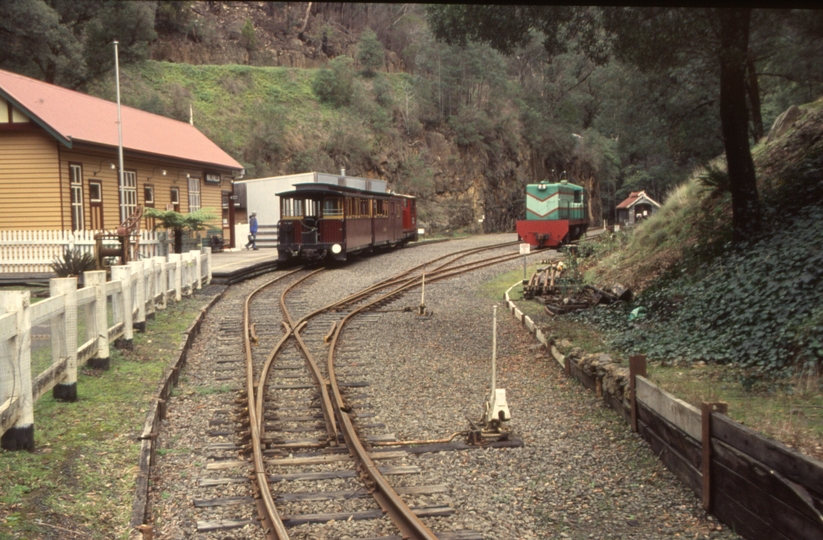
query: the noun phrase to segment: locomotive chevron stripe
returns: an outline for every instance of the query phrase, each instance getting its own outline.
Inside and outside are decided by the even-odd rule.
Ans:
[[[559,206],[558,208],[555,208],[544,214],[540,214],[530,209],[527,209],[527,219],[529,219],[529,216],[533,216],[538,219],[545,219],[552,214],[559,211],[560,210]]]
[[[540,202],[544,202],[549,200],[550,199],[559,195],[561,193],[558,191],[555,192],[542,199],[538,197],[531,193],[527,192],[527,197],[530,197]]]

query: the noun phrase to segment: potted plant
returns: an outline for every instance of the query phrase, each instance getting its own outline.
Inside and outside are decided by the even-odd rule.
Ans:
[[[205,208],[186,214],[179,213],[171,210],[163,211],[152,208],[146,208],[143,215],[144,217],[153,218],[157,221],[154,229],[161,228],[174,233],[174,253],[183,253],[183,238],[184,232],[191,231],[198,231],[206,229],[206,223],[217,218],[215,211],[210,208]]]
[[[76,276],[78,279],[78,288],[83,288],[83,273],[87,271],[92,271],[97,270],[97,265],[95,257],[92,253],[84,252],[78,247],[73,248],[66,247],[62,255],[53,261],[50,266],[58,277],[72,277]]]

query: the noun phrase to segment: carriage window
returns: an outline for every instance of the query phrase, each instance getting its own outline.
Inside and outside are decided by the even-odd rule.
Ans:
[[[301,200],[289,198],[283,198],[281,201],[281,214],[283,218],[290,217],[299,217],[303,216],[303,201]]]
[[[360,217],[370,217],[371,213],[370,212],[370,199],[358,199],[359,203],[359,211]]]
[[[388,201],[384,200],[376,200],[376,211],[375,215],[379,217],[388,217]]]
[[[338,198],[325,198],[323,205],[323,213],[324,217],[339,217],[343,215],[343,207],[342,200]]]
[[[309,199],[305,199],[306,217],[319,217],[320,202],[315,200]]]
[[[581,199],[582,192],[580,191],[574,191],[574,203],[578,203],[582,202]]]

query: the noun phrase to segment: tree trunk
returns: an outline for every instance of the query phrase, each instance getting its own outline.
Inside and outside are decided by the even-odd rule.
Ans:
[[[746,67],[747,71],[747,83],[746,88],[748,93],[751,110],[752,134],[756,144],[764,135],[764,131],[761,110],[761,103],[759,93],[759,84],[755,67],[754,58],[752,52],[748,50]]]
[[[732,201],[733,219],[733,239],[738,242],[752,238],[760,229],[760,211],[754,166],[749,145],[748,130],[748,113],[746,103],[746,65],[751,9],[720,9],[716,11],[720,24],[720,113]]]
[[[180,228],[174,228],[174,253],[178,254],[182,254],[183,250],[183,230]]]

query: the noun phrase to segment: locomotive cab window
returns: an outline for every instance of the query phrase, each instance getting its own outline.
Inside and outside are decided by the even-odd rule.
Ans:
[[[582,201],[582,192],[580,191],[574,191],[574,203],[581,203]]]

